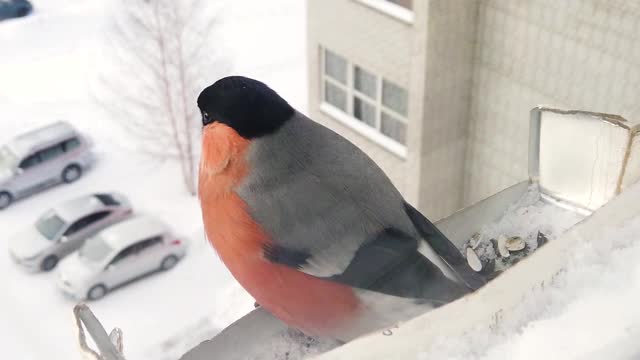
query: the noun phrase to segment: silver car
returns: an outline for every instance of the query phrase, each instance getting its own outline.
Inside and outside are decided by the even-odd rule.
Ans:
[[[7,144],[0,146],[0,209],[6,208],[15,200],[61,182],[70,183],[80,178],[84,171],[90,167],[94,160],[88,140],[68,123],[60,121],[38,129],[19,135]]]
[[[171,269],[186,254],[186,244],[184,240],[176,237],[166,224],[155,218],[147,216],[138,216],[110,227],[87,241],[80,250],[62,261],[58,270],[57,283],[61,290],[76,299],[84,299],[95,300],[103,297],[108,291],[146,275],[157,271]]]
[[[9,252],[15,262],[31,270],[51,271],[62,258],[81,247],[86,239],[112,224],[119,222],[131,216],[132,209],[128,200],[125,196],[115,193],[103,193],[83,196],[65,202],[47,211],[32,225],[18,233],[9,239]]]

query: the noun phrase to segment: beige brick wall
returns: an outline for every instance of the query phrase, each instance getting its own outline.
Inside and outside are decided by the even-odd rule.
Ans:
[[[439,218],[510,185],[527,178],[529,109],[539,104],[620,114],[630,119],[640,119],[640,102],[634,97],[640,85],[640,2],[612,0],[434,0],[414,1],[414,23],[408,24],[370,7],[358,0],[313,0],[308,2],[309,107],[312,118],[346,137],[366,152],[379,164],[409,201],[432,218]],[[322,45],[374,72],[409,89],[409,124],[407,134],[408,155],[404,160],[321,112],[319,106],[320,97],[319,50]]]
[[[421,178],[419,207],[434,220],[449,215],[463,205],[463,195],[466,134],[468,125],[471,96],[471,86],[473,67],[473,55],[476,27],[477,1],[471,0],[432,0],[420,2],[427,5],[425,19],[415,19],[426,26],[426,64],[422,68],[424,83],[423,113],[420,119],[422,123],[421,166]]]
[[[407,131],[409,155],[406,159],[399,157],[350,128],[343,125],[320,110],[320,48],[325,47],[376,74],[407,88],[410,86],[410,76],[412,37],[412,26],[368,6],[357,0],[313,0],[307,2],[308,36],[309,111],[313,119],[344,136],[372,157],[391,179],[398,189],[406,195],[416,188],[419,181],[418,168],[408,166],[411,156],[416,153],[412,150],[412,144],[419,143],[420,139],[415,136],[414,124],[410,121]],[[418,200],[416,191],[408,195],[408,200],[414,202]],[[412,114],[412,99],[409,98],[409,118],[415,118]]]
[[[468,142],[466,151],[464,203],[468,204],[483,198],[506,186],[527,178],[528,130],[528,109],[541,104],[619,114],[629,119],[640,119],[640,102],[637,97],[640,86],[640,2],[615,0],[513,0],[481,0],[478,16],[478,29],[475,53],[471,113]]]
[[[413,6],[414,22],[410,24],[368,6],[363,1],[353,0],[308,1],[309,110],[315,120],[345,136],[371,156],[384,170],[407,199],[432,219],[444,217],[461,207],[463,198],[464,168],[467,122],[469,117],[474,41],[477,7],[476,0],[445,0],[415,1]],[[320,47],[325,47],[374,72],[409,89],[409,125],[407,131],[407,158],[400,158],[320,111]]]

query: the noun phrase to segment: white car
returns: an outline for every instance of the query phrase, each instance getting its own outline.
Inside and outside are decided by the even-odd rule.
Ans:
[[[86,241],[81,249],[64,260],[59,266],[57,283],[61,290],[76,299],[84,299],[95,300],[103,297],[111,290],[153,272],[170,269],[186,254],[186,244],[184,240],[176,237],[165,223],[155,218],[147,216],[137,216],[106,229],[94,237]]]
[[[9,238],[9,251],[12,258],[16,263],[34,271],[50,271],[56,266],[59,260],[81,247],[86,239],[109,226],[130,217],[132,213],[132,209],[128,199],[124,195],[116,193],[99,193],[86,195],[66,201],[55,206],[40,216],[34,224],[30,225]]]

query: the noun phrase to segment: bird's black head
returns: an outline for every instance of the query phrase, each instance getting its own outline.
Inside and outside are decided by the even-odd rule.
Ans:
[[[221,79],[203,90],[198,97],[197,103],[202,115],[203,126],[215,122],[223,123],[232,128],[241,136],[248,139],[255,138],[275,132],[294,114],[294,109],[282,98],[276,92],[260,81],[240,76],[229,76]]]

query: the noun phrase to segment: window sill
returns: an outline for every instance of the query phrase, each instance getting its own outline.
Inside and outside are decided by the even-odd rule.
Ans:
[[[320,103],[320,110],[327,115],[365,137],[401,159],[405,160],[407,156],[407,147],[389,138],[367,125],[353,118],[345,113],[341,110],[327,103]]]
[[[369,7],[377,10],[383,13],[408,24],[412,26],[414,19],[414,15],[412,11],[403,7],[389,2],[385,0],[355,0]]]

